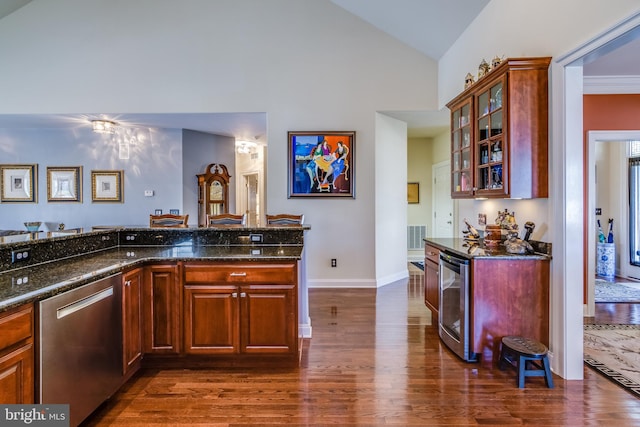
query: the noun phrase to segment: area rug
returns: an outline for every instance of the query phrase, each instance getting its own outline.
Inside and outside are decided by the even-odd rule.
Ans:
[[[424,262],[412,262],[410,263],[424,271]]]
[[[584,328],[584,362],[590,367],[636,396],[640,399],[640,325],[600,325],[586,324]]]
[[[640,283],[614,283],[599,279],[596,279],[595,284],[594,295],[596,303],[613,303],[640,302]]]

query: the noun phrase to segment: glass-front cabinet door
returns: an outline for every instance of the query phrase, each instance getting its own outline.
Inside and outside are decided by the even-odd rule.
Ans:
[[[472,128],[473,124],[471,119],[472,101],[471,96],[452,109],[451,134],[452,145],[451,172],[452,197],[467,197],[473,194],[473,173],[474,163],[472,145]]]
[[[475,166],[475,197],[503,196],[507,194],[504,176],[508,176],[505,168],[508,163],[504,153],[508,152],[505,146],[507,142],[503,136],[506,132],[505,128],[505,112],[503,98],[505,83],[505,78],[498,80],[475,97],[476,103],[476,125]]]

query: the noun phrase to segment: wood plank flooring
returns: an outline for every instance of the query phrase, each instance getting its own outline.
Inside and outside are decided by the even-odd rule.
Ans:
[[[640,426],[640,400],[585,366],[585,381],[566,381],[555,375],[555,389],[547,389],[543,378],[528,378],[524,389],[517,389],[514,370],[501,371],[488,364],[470,364],[463,362],[444,347],[423,303],[422,272],[410,266],[410,280],[386,286],[378,290],[348,289],[312,289],[309,296],[314,338],[305,342],[302,360],[298,368],[276,370],[258,369],[166,370],[145,370],[137,375],[85,422],[85,426],[257,426],[276,425],[299,426],[421,426],[513,425],[564,426]]]

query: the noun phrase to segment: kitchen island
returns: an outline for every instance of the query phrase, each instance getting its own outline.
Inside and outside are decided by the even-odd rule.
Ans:
[[[504,245],[485,246],[483,241],[469,242],[459,238],[427,238],[425,242],[425,303],[432,312],[433,321],[438,323],[442,340],[464,359],[470,361],[482,360],[497,364],[501,337],[508,335],[520,335],[535,339],[549,346],[549,298],[551,246],[543,242],[530,242],[536,251],[532,254],[511,254],[506,252]],[[458,260],[457,267],[450,267],[450,259]]]
[[[48,331],[52,323],[65,316],[65,330],[70,324],[83,334],[89,325],[86,310],[82,322],[69,322],[67,316],[108,297],[116,315],[105,330],[116,330],[121,359],[117,382],[123,385],[141,366],[160,367],[268,366],[291,367],[298,363],[301,337],[310,337],[304,254],[304,234],[310,226],[288,226],[197,228],[174,229],[138,227],[111,227],[71,233],[34,233],[0,244],[0,385],[3,401],[19,403],[69,403],[70,397],[54,402],[46,398],[46,353],[65,348],[65,341],[51,346],[52,334],[43,335],[41,327],[43,308],[49,302],[107,280],[111,283],[109,293],[84,292],[78,302],[53,309],[52,320],[47,320]],[[75,355],[80,360],[97,360],[95,355],[104,352],[92,344],[91,354]],[[92,325],[100,325],[100,319],[90,319]],[[73,415],[76,422],[87,414]],[[105,350],[114,344],[104,342]],[[79,353],[83,346],[74,347]]]

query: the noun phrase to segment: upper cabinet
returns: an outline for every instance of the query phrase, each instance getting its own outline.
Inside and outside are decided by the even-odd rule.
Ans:
[[[543,198],[548,196],[548,69],[551,57],[536,58],[508,58],[446,105],[451,111],[451,138],[452,156],[451,160],[452,198]]]

